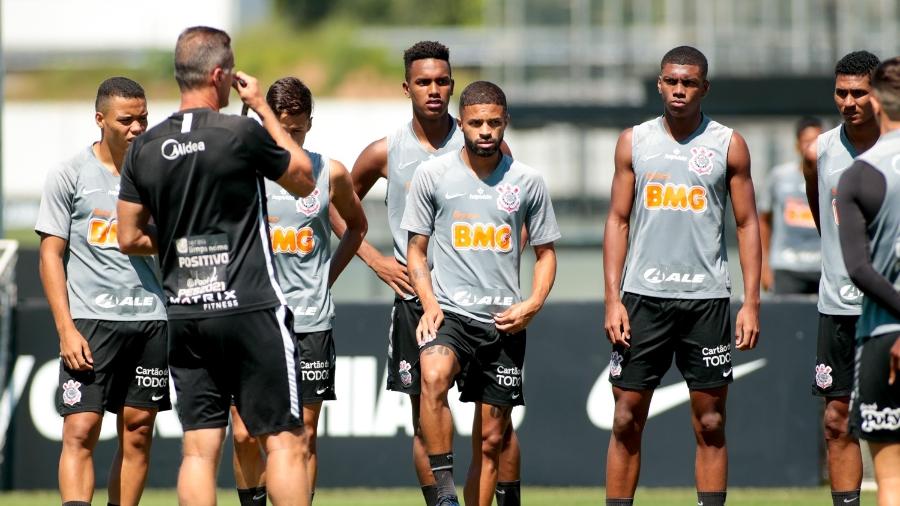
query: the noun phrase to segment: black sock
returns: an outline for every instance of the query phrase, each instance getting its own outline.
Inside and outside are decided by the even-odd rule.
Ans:
[[[521,502],[520,481],[516,480],[517,481],[497,482],[495,494],[498,506],[520,506]]]
[[[437,488],[435,484],[427,485],[421,487],[422,493],[425,500],[426,506],[435,506],[437,499]]]
[[[456,490],[453,478],[453,453],[449,453],[434,455],[429,455],[429,463],[436,482],[435,485],[437,498],[448,497],[456,498]]]
[[[312,490],[310,494],[310,503],[311,505],[314,499],[315,494],[315,490]]]
[[[698,506],[725,506],[726,496],[726,491],[716,492],[701,492],[697,491],[698,502]]]
[[[237,489],[240,503],[241,506],[266,506],[266,488],[263,484],[262,486],[245,489]]]
[[[606,506],[633,506],[633,498],[606,498]]]
[[[831,491],[833,505],[838,506],[860,506],[860,490],[854,490],[852,491],[839,491],[841,492]]]
[[[112,502],[108,502],[107,505],[108,506],[119,506],[119,505],[111,503]]]
[[[91,506],[91,503],[86,501],[69,501],[62,503],[62,506]]]

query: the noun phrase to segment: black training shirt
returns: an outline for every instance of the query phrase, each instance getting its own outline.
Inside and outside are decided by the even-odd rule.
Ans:
[[[249,118],[223,114],[207,109],[193,109],[176,113],[134,140],[126,156],[121,178],[120,199],[142,205],[149,209],[157,229],[160,260],[169,319],[213,317],[275,307],[283,302],[275,273],[268,232],[262,175],[275,181],[287,170],[291,155],[278,146],[261,125]]]

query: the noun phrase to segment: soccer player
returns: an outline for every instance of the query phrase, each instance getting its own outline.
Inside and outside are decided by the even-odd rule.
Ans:
[[[801,157],[799,162],[790,162],[778,165],[771,169],[766,180],[766,185],[759,198],[760,228],[763,253],[762,262],[762,288],[777,294],[817,294],[821,265],[821,244],[814,220],[806,198],[802,164],[802,156],[822,132],[822,123],[818,118],[806,117],[798,121],[796,127],[796,148]]]
[[[419,430],[420,383],[419,352],[414,332],[423,313],[421,303],[409,281],[407,274],[407,232],[399,228],[406,204],[407,191],[419,164],[442,154],[461,150],[463,138],[454,118],[448,113],[449,101],[454,89],[448,48],[438,42],[419,41],[404,52],[405,76],[402,89],[412,104],[412,119],[391,134],[370,144],[359,156],[351,172],[356,193],[362,200],[380,177],[387,180],[388,225],[393,239],[393,256],[385,256],[365,240],[356,253],[396,294],[392,311],[388,353],[388,389],[409,395],[414,429],[413,448],[413,461],[426,504],[435,505],[434,481]],[[515,432],[511,427],[505,436],[500,478],[496,495],[499,506],[520,506],[519,447]],[[341,220],[332,213],[332,222],[338,237],[344,232]],[[506,144],[501,142],[501,149],[508,154]]]
[[[476,403],[472,461],[465,487],[465,504],[491,506],[497,481],[504,436],[509,430],[512,407],[524,404],[522,379],[525,351],[525,328],[543,305],[555,279],[556,265],[554,241],[561,237],[546,186],[538,172],[502,153],[500,147],[509,120],[505,94],[493,83],[478,81],[467,86],[460,97],[459,124],[464,137],[465,147],[421,164],[413,179],[401,225],[409,234],[407,254],[410,277],[424,310],[415,332],[421,351],[421,430],[431,469],[436,481],[438,505],[458,505],[453,478],[452,423],[447,397],[454,380],[464,373],[461,400]],[[522,227],[526,228],[536,255],[532,294],[524,300],[518,290]],[[429,259],[428,244],[433,236],[434,245]]]
[[[694,47],[682,46],[671,50],[662,58],[658,86],[664,105],[664,115],[623,131],[616,146],[611,206],[605,230],[604,253],[606,308],[605,332],[613,345],[609,372],[615,401],[614,419],[607,457],[606,483],[607,505],[632,505],[640,468],[642,432],[646,422],[652,394],[674,358],[689,388],[693,428],[697,444],[695,471],[699,505],[722,506],[725,502],[727,482],[727,454],[725,436],[725,410],[728,385],[732,380],[730,321],[730,284],[723,230],[727,197],[731,195],[744,285],[744,302],[736,318],[736,349],[753,349],[758,338],[759,284],[761,252],[748,149],[742,135],[702,114],[701,103],[709,88],[706,57]]]
[[[872,74],[871,87],[874,92],[869,101],[880,126],[881,137],[873,147],[863,154],[841,175],[838,188],[839,234],[845,265],[853,282],[865,295],[856,331],[858,345],[855,362],[855,379],[851,409],[852,431],[868,442],[873,459],[878,490],[878,504],[884,506],[900,506],[900,394],[900,383],[896,379],[900,364],[900,243],[900,173],[895,166],[900,154],[900,58],[895,57],[879,65]]]
[[[823,134],[806,151],[804,169],[808,202],[821,235],[822,265],[818,305],[819,318],[816,356],[812,393],[824,398],[824,433],[833,505],[858,505],[862,478],[862,460],[858,440],[850,433],[848,425],[850,397],[853,379],[855,326],[861,312],[862,294],[852,282],[846,270],[841,252],[835,201],[840,174],[852,164],[854,158],[874,145],[880,133],[871,102],[872,94],[870,75],[880,62],[876,56],[866,51],[848,53],[835,66],[834,101],[843,118],[842,124]]]
[[[330,288],[356,252],[367,230],[367,222],[347,169],[338,161],[307,151],[312,162],[316,188],[307,198],[296,198],[271,181],[266,181],[266,191],[270,233],[280,284],[294,316],[294,331],[299,350],[302,374],[303,423],[309,449],[306,467],[310,482],[310,498],[314,497],[317,472],[317,426],[323,400],[334,400],[335,348],[332,333],[334,310]],[[312,96],[308,87],[297,78],[288,77],[277,80],[268,90],[266,100],[284,128],[301,148],[312,125]],[[235,477],[242,506],[265,505],[265,487],[261,482],[262,461],[257,440],[248,433],[236,409],[232,407]],[[329,209],[331,203],[348,226],[336,249],[331,253]]]
[[[299,357],[289,325],[290,313],[274,272],[274,261],[268,237],[262,177],[274,180],[294,195],[307,196],[315,189],[311,160],[283,128],[264,99],[255,78],[235,70],[229,35],[209,27],[191,27],[182,32],[175,47],[175,72],[181,93],[180,110],[133,142],[125,161],[118,204],[120,249],[128,254],[145,255],[159,251],[169,322],[169,364],[178,400],[178,413],[184,430],[183,459],[177,482],[180,505],[215,504],[216,474],[232,399],[250,434],[259,437],[267,455],[266,470],[267,488],[275,505],[309,505],[309,498],[302,424]],[[262,126],[252,119],[218,113],[227,103],[233,83],[244,102],[262,119]]]
[[[147,110],[144,90],[137,82],[123,77],[106,79],[97,89],[95,120],[102,138],[52,170],[46,181],[35,230],[40,236],[40,276],[60,339],[60,379],[56,399],[59,412],[64,417],[62,447],[58,470],[61,499],[64,506],[83,506],[91,503],[95,485],[93,452],[99,438],[104,410],[117,414],[118,446],[109,474],[108,496],[110,505],[138,505],[146,481],[154,421],[158,411],[170,409],[166,352],[166,316],[155,261],[149,258],[130,259],[118,250],[115,208],[125,150],[147,127]]]

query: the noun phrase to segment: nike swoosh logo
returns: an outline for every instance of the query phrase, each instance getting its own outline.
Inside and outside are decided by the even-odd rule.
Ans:
[[[516,392],[511,395],[512,399],[517,399],[520,395],[520,393],[518,392]]]
[[[83,189],[82,194],[83,195],[88,195],[99,192],[104,190],[103,188],[100,188],[96,189],[90,189],[92,190]]]
[[[837,174],[842,172],[848,169],[849,167],[850,166],[846,167],[835,169],[830,170],[828,173],[829,176]]]
[[[445,199],[448,200],[449,200],[464,196],[466,194],[464,193],[453,194],[445,193]]]
[[[860,498],[859,497],[856,497],[852,498],[844,498],[843,501],[845,503],[851,503],[856,501]]]
[[[316,392],[316,394],[319,395],[323,394],[326,390],[327,392],[327,387],[319,389],[317,387]]]
[[[732,369],[731,368],[727,369],[729,370],[723,371],[722,375],[723,377],[727,377],[732,373]]]
[[[164,394],[160,395],[155,395],[151,396],[151,401],[158,401],[164,397]]]
[[[414,160],[416,161],[413,161],[401,164],[398,166],[398,170],[402,170],[409,166],[420,162],[418,160]]]
[[[261,494],[253,496],[252,499],[254,501],[259,501],[266,497],[266,493],[261,493]]]
[[[591,421],[596,427],[606,430],[611,430],[612,428],[615,405],[611,386],[608,381],[609,371],[608,365],[600,375],[592,388],[587,401],[587,413]],[[690,401],[690,392],[685,381],[681,382],[656,389],[653,395],[649,410],[648,419],[661,414]],[[767,363],[767,359],[762,358],[733,368],[733,374],[735,380],[748,375],[764,367]]]
[[[496,488],[495,493],[499,495],[504,495],[506,494],[506,490],[501,489],[497,489]]]
[[[653,159],[662,155],[662,153],[655,153],[657,154],[650,155],[646,155],[641,158],[641,162],[646,161]]]

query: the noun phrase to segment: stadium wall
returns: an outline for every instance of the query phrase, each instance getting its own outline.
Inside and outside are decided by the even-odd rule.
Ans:
[[[602,485],[613,400],[606,378],[610,347],[602,329],[604,310],[601,301],[548,304],[529,328],[525,383],[526,408],[518,408],[514,415],[522,443],[522,478],[529,485]],[[816,332],[816,307],[811,301],[764,302],[761,311],[761,340],[757,351],[715,355],[721,360],[733,359],[736,380],[729,394],[728,419],[730,483],[735,486],[809,486],[820,484],[820,403],[810,395]],[[339,304],[335,332],[338,355],[336,379],[339,400],[325,405],[320,427],[320,486],[413,486],[415,480],[409,457],[411,426],[406,396],[384,391],[389,308],[383,304]],[[0,454],[0,489],[55,489],[62,421],[53,408],[58,370],[58,339],[35,273],[35,253],[23,252],[18,267],[20,301],[15,319],[14,362],[10,385],[0,398],[0,436],[5,443]],[[654,397],[644,443],[642,484],[649,486],[690,486],[693,482],[694,445],[686,390],[674,366]],[[173,487],[179,462],[181,428],[173,411],[158,416],[148,487]],[[470,456],[471,406],[453,402],[456,431],[457,473],[462,477]],[[105,486],[106,470],[115,449],[115,424],[108,414],[96,455],[98,488]],[[219,484],[231,485],[230,445],[226,445]]]

